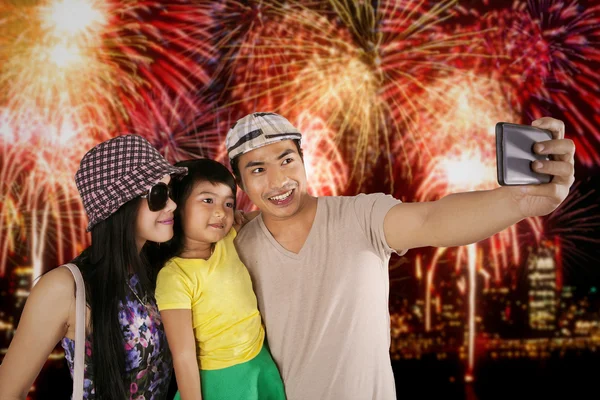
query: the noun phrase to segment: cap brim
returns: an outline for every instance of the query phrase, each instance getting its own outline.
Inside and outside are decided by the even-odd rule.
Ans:
[[[296,140],[301,141],[303,137],[299,134],[292,133],[280,136],[280,137],[268,139],[260,142],[256,141],[252,143],[250,142],[246,145],[239,146],[232,150],[228,152],[228,155],[231,160],[242,155],[247,153],[253,150],[267,146],[276,143],[287,140]]]

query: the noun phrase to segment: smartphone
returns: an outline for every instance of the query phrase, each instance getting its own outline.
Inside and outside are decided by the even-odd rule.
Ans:
[[[535,143],[553,139],[550,131],[526,125],[515,124],[503,122],[498,122],[495,129],[496,141],[497,178],[499,184],[503,186],[539,184],[550,183],[552,176],[548,174],[544,174],[533,171],[532,166],[532,162],[536,160],[549,160],[549,155],[541,155],[534,153],[533,147]]]

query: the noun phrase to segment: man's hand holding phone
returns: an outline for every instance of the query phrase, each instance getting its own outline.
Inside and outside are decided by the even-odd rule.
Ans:
[[[565,138],[565,124],[561,121],[547,116],[531,122],[533,127],[545,130],[551,134],[552,139],[530,142],[533,146],[533,150],[531,166],[531,173],[526,174],[520,166],[521,175],[526,183],[550,181],[548,183],[530,184],[524,185],[517,179],[511,182],[507,166],[519,164],[514,162],[515,158],[510,154],[502,152],[532,152],[531,148],[526,149],[513,146],[502,149],[502,145],[497,139],[498,153],[498,181],[510,191],[515,202],[524,217],[539,216],[546,215],[553,211],[565,200],[574,181],[574,162],[575,146],[572,140]],[[524,129],[522,134],[526,137],[537,137]],[[544,180],[544,175],[539,174],[546,174],[552,178]],[[514,142],[525,144],[526,140]],[[519,175],[513,173],[512,177]]]

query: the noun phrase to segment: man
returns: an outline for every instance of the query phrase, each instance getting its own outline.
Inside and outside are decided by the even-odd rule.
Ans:
[[[228,133],[226,143],[233,170],[241,187],[262,213],[243,228],[236,240],[237,251],[250,272],[266,327],[268,343],[284,379],[288,399],[385,400],[396,398],[394,380],[389,354],[390,343],[388,262],[392,252],[403,254],[409,249],[427,246],[447,247],[465,245],[482,240],[528,217],[545,215],[556,209],[566,197],[574,179],[574,143],[564,137],[564,123],[550,117],[534,121],[534,126],[551,130],[555,139],[535,145],[535,152],[555,155],[554,160],[534,163],[535,170],[554,175],[551,183],[537,186],[501,187],[494,190],[453,194],[435,202],[403,203],[388,195],[376,194],[347,197],[313,197],[307,193],[307,179],[300,146],[301,134],[288,120],[274,113],[254,113],[239,120]]]

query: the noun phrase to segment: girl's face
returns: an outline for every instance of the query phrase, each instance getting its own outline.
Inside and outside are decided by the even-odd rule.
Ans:
[[[149,208],[147,199],[141,199],[141,203],[138,212],[136,220],[136,239],[139,251],[147,241],[152,241],[158,243],[166,242],[172,238],[173,234],[173,225],[174,217],[173,213],[177,206],[170,197],[162,210],[152,212]],[[169,184],[171,179],[169,175],[165,175],[159,182],[163,182]]]
[[[207,181],[202,181],[197,183],[187,199],[181,211],[182,224],[186,242],[186,247],[191,248],[196,244],[200,244],[215,243],[222,239],[228,233],[232,226],[234,218],[234,199],[232,191],[227,185],[221,183],[213,184]]]

